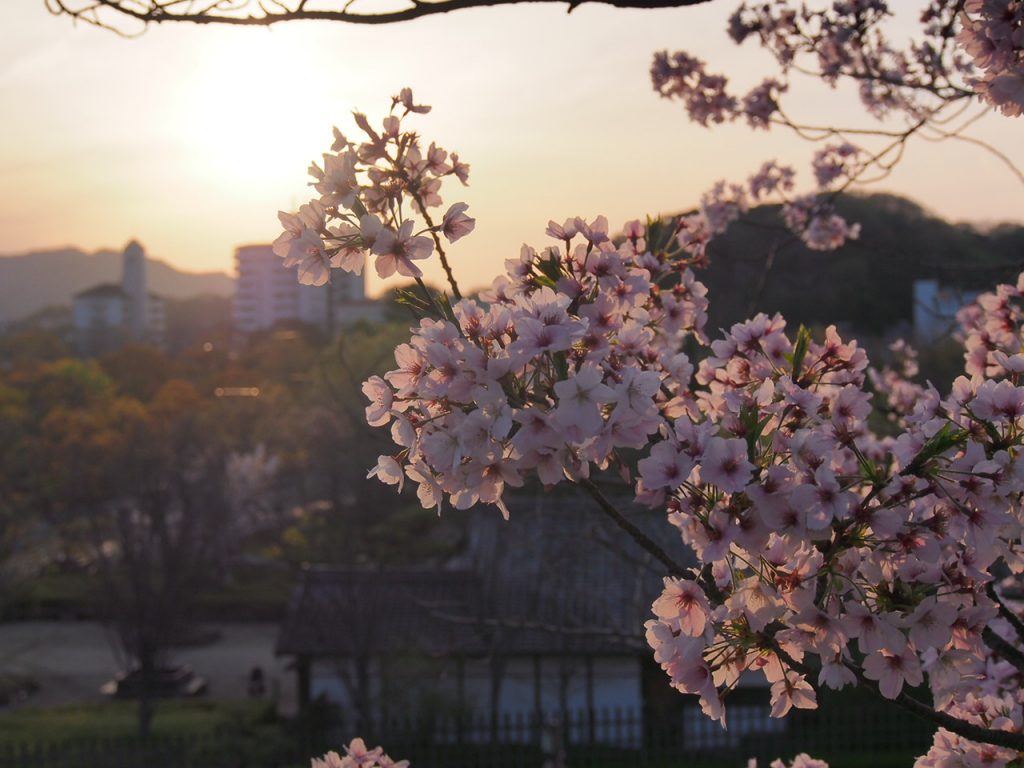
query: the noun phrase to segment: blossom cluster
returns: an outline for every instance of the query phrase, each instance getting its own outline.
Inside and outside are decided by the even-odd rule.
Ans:
[[[436,224],[429,211],[442,205],[441,189],[444,179],[453,175],[466,185],[470,166],[432,142],[424,151],[417,133],[403,129],[402,122],[408,115],[429,112],[430,106],[416,104],[408,87],[392,99],[391,109],[380,130],[375,130],[363,113],[353,115],[366,141],[352,142],[335,127],[331,153],[324,154],[322,167],[315,163],[309,168],[313,187],[320,196],[301,206],[297,213],[279,212],[284,231],[273,244],[273,250],[288,267],[297,266],[300,283],[320,286],[329,281],[332,267],[360,274],[369,256],[373,256],[376,272],[381,278],[397,274],[420,279],[422,272],[415,262],[429,257],[436,248],[444,260],[441,237],[452,243],[472,231],[476,221],[465,213],[468,207],[464,202],[451,205]],[[418,229],[413,212],[421,216],[426,224]]]
[[[919,372],[916,350],[900,338],[889,346],[893,359],[892,364],[879,369],[868,367],[867,374],[870,385],[876,395],[873,405],[888,421],[905,425],[905,418],[911,414],[925,391],[924,387],[915,380]]]
[[[382,747],[378,746],[372,749],[367,748],[362,738],[354,738],[346,748],[346,753],[343,757],[336,752],[329,752],[321,758],[312,758],[311,763],[311,768],[408,768],[409,762],[405,760],[395,761],[385,754]]]
[[[390,428],[396,451],[381,456],[369,475],[402,488],[408,481],[426,509],[494,504],[507,516],[506,491],[535,477],[546,485],[625,477],[639,503],[661,509],[697,564],[673,569],[646,625],[647,640],[675,689],[697,696],[707,715],[725,724],[727,695],[745,675],[762,675],[771,687],[772,715],[816,706],[819,691],[861,684],[892,700],[925,685],[937,709],[950,717],[919,766],[966,764],[981,754],[988,765],[1005,765],[1017,752],[963,736],[968,725],[984,733],[1024,731],[1024,703],[1019,652],[1024,624],[1000,595],[992,572],[1023,573],[1021,498],[1024,487],[1024,363],[1020,306],[1024,284],[1000,287],[963,313],[967,370],[947,395],[907,380],[916,373],[913,351],[897,345],[898,368],[871,372],[865,352],[830,326],[819,340],[803,329],[789,335],[784,318],[759,314],[711,342],[706,332],[708,297],[694,270],[707,263],[706,242],[743,211],[749,198],[790,187],[792,174],[772,164],[745,188],[720,184],[704,197],[700,212],[666,221],[629,221],[615,234],[604,217],[548,222],[549,246],[523,249],[481,297],[450,303],[428,294],[424,316],[395,354],[396,368],[364,383],[369,425]],[[822,175],[831,181],[833,167],[856,161],[856,154],[840,147],[822,154]],[[887,415],[894,434],[876,435],[869,423],[875,408]],[[372,184],[360,194],[371,201],[378,192]]]
[[[705,341],[706,291],[690,267],[703,257],[701,242],[683,220],[652,227],[636,220],[627,224],[620,241],[611,240],[606,218],[589,221],[579,218],[549,223],[548,235],[559,244],[538,250],[525,246],[479,301],[465,299],[455,304],[450,318],[423,318],[409,342],[396,349],[397,369],[365,382],[363,390],[371,401],[366,417],[373,427],[391,424],[392,436],[401,450],[394,456],[382,456],[371,474],[398,486],[411,479],[424,506],[439,508],[445,495],[459,509],[481,502],[495,504],[507,514],[503,499],[506,486],[518,486],[535,473],[546,485],[589,477],[591,465],[603,470],[617,461],[617,451],[642,448],[663,424],[663,413],[693,406],[685,396],[693,365],[679,347],[686,336]]]
[[[957,37],[958,42],[967,50],[980,74],[972,80],[974,87],[991,103],[1008,116],[1021,116],[1024,112],[1024,0],[968,0],[964,5],[964,11],[961,17],[962,27]]]
[[[310,768],[409,768],[410,763],[406,760],[394,761],[383,752],[383,748],[379,746],[371,750],[367,748],[362,738],[355,738],[346,748],[346,753],[343,757],[336,752],[329,752],[321,758],[312,758]],[[793,758],[788,764],[780,759],[772,762],[769,768],[829,768],[827,763],[802,753]],[[757,759],[750,759],[746,768],[757,768]]]
[[[703,61],[683,51],[655,53],[650,71],[653,87],[662,97],[681,101],[690,119],[704,127],[744,119],[753,129],[784,126],[813,141],[840,138],[815,154],[811,167],[819,190],[785,202],[785,224],[813,250],[831,250],[858,236],[859,228],[846,222],[833,208],[834,197],[852,184],[885,177],[900,158],[905,141],[918,132],[929,132],[933,140],[957,134],[964,128],[948,128],[968,99],[978,95],[1009,115],[1020,115],[1024,106],[1024,0],[932,0],[920,16],[922,37],[903,48],[892,46],[886,34],[886,23],[893,13],[885,0],[836,1],[812,7],[782,0],[741,5],[729,20],[729,34],[738,45],[753,37],[774,57],[780,70],[743,95],[730,91],[727,76],[709,72]],[[864,108],[877,119],[900,115],[906,122],[906,131],[856,129],[857,134],[886,142],[880,150],[871,154],[849,143],[842,128],[799,124],[784,112],[780,103],[794,73],[814,74],[833,86],[845,78],[857,84]]]
[[[778,196],[784,204],[785,225],[812,250],[833,250],[859,235],[859,227],[848,223],[835,212],[831,195],[820,194],[834,185],[840,191],[859,177],[870,164],[864,160],[864,151],[846,141],[827,145],[814,156],[812,168],[819,190],[819,194],[807,194],[791,200],[787,195],[794,187],[795,171],[790,167],[768,162],[749,180],[750,195],[756,202],[770,196]],[[777,97],[788,87],[770,78],[741,98],[726,93],[727,77],[706,73],[704,62],[683,52],[659,52],[656,56],[650,72],[655,89],[663,97],[681,99],[691,119],[704,126],[730,121],[744,115],[753,128],[767,128],[778,109]],[[746,193],[742,186],[722,181],[704,195],[701,208],[712,235],[721,233],[748,207]]]
[[[982,729],[1020,733],[1024,724],[1018,648],[1022,640],[1018,612],[998,596],[991,573],[996,565],[1018,575],[1024,568],[1020,553],[1024,388],[1020,387],[1022,324],[1013,300],[1022,297],[1019,286],[1003,285],[963,313],[968,376],[957,379],[948,398],[903,379],[917,372],[912,350],[897,344],[902,370],[871,373],[904,433],[886,439],[872,435],[865,424],[872,408],[857,371],[863,370],[859,353],[835,337],[824,345],[848,363],[838,381],[832,372],[813,381],[805,361],[826,359],[812,343],[787,343],[778,318],[737,325],[700,366],[696,376],[709,384],[704,411],[725,430],[747,441],[746,457],[738,443],[731,459],[694,455],[691,424],[640,464],[641,479],[668,492],[669,516],[705,566],[688,578],[670,578],[653,608],[657,618],[648,623],[648,639],[677,689],[698,694],[707,713],[724,719],[723,697],[744,671],[759,671],[772,683],[773,715],[782,716],[792,707],[815,707],[817,689],[872,683],[886,698],[899,698],[905,687],[927,685],[938,710]],[[1007,765],[1018,752],[973,740],[941,727],[929,752],[918,761],[918,766]],[[675,461],[688,473],[682,486],[663,472]],[[794,368],[777,364],[779,353]]]
[[[722,234],[755,202],[759,203],[777,200],[782,203],[782,215],[786,228],[810,250],[829,251],[841,247],[849,240],[858,239],[860,232],[860,224],[852,224],[836,212],[832,195],[814,193],[797,196],[790,195],[795,186],[795,170],[791,167],[768,161],[747,180],[746,185],[718,182],[702,196],[700,210],[683,221],[693,241],[702,240],[705,245],[716,235]],[[815,170],[822,191],[849,170],[860,150],[848,144],[827,147],[815,157]]]
[[[923,390],[898,437],[878,437],[868,429],[872,396],[864,388],[867,361],[862,351],[829,329],[822,344],[801,333],[791,342],[781,318],[760,316],[732,328],[697,369],[701,421],[680,418],[639,464],[638,500],[668,506],[668,516],[703,566],[688,578],[669,578],[648,625],[648,639],[675,688],[698,695],[707,714],[725,720],[724,697],[746,671],[763,674],[772,687],[773,716],[816,705],[816,690],[872,681],[884,697],[897,699],[905,688],[928,684],[938,705],[959,715],[984,679],[993,681],[987,693],[1016,690],[1018,669],[987,655],[986,627],[1011,644],[1019,642],[985,588],[993,581],[988,572],[997,559],[1019,574],[1020,494],[1024,487],[1021,442],[1024,390],[1008,381],[959,378],[945,400],[933,389]],[[996,706],[1016,731],[1022,724],[1019,700]]]
[[[828,763],[822,760],[813,758],[805,753],[801,753],[796,756],[788,763],[781,759],[777,759],[771,762],[769,768],[829,768]],[[747,768],[758,768],[757,760],[752,758],[748,762]]]
[[[833,86],[845,78],[857,81],[862,103],[868,112],[880,118],[895,111],[920,116],[925,115],[943,101],[960,98],[968,94],[961,74],[969,68],[960,52],[949,44],[957,27],[957,14],[962,4],[952,0],[932,0],[920,16],[920,37],[905,48],[894,46],[886,33],[886,23],[893,14],[886,0],[863,0],[821,3],[817,8],[804,4],[798,7],[787,0],[771,0],[748,5],[744,2],[729,20],[729,35],[738,45],[753,37],[773,55],[780,68],[783,81],[794,71],[811,72]],[[996,0],[978,11],[984,17],[998,12],[998,6],[1007,4]]]
[[[652,85],[660,95],[681,100],[691,118],[703,125],[744,119],[754,128],[766,128],[774,122],[785,122],[778,99],[789,90],[788,77],[794,72],[811,72],[833,86],[846,77],[859,83],[859,96],[868,112],[880,118],[895,111],[923,117],[945,101],[972,95],[961,74],[971,68],[962,55],[949,42],[955,33],[959,3],[948,0],[933,0],[921,17],[923,37],[903,50],[892,46],[885,33],[885,23],[891,15],[889,4],[881,0],[822,3],[820,7],[798,6],[786,0],[771,0],[739,7],[730,18],[728,32],[738,45],[753,37],[775,58],[780,70],[743,96],[729,93],[727,76],[707,72],[704,62],[684,52],[657,52],[651,66]],[[971,2],[980,18],[977,36],[1002,38],[1007,28],[994,20],[1006,2]],[[1006,63],[1006,59],[998,59],[995,66]]]
[[[1021,329],[1024,324],[1024,276],[1015,285],[1001,284],[994,292],[981,295],[975,303],[963,308],[958,314],[964,338],[966,373],[973,377],[999,378],[1018,375],[1024,370],[1021,366],[1022,338]]]

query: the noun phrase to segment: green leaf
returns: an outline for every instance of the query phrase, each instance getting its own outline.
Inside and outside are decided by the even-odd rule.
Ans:
[[[564,380],[568,379],[568,360],[565,352],[556,352],[552,357],[553,362],[558,380]]]
[[[397,289],[395,301],[399,304],[410,308],[420,317],[428,315],[432,308],[427,300],[418,291],[414,291],[407,289]]]
[[[542,256],[538,258],[536,264],[542,275],[550,280],[550,285],[553,286],[562,276],[562,271],[560,261],[556,251],[548,249],[546,258]]]
[[[801,325],[799,329],[793,351],[787,358],[792,364],[792,378],[795,384],[797,382],[802,372],[803,366],[811,338],[810,332],[805,326]]]
[[[534,282],[541,286],[545,286],[553,289],[557,286],[557,281],[551,278],[544,274],[539,274],[534,276]]]
[[[941,430],[928,440],[910,464],[900,474],[918,474],[928,462],[952,448],[962,444],[968,435],[968,431],[955,427],[951,424],[945,424]]]
[[[369,213],[365,206],[360,199],[356,197],[351,207],[351,208],[357,215],[360,219],[361,218]]]
[[[653,219],[648,215],[646,237],[648,248],[651,252],[658,254],[673,250],[675,237],[681,216],[674,216],[666,219],[659,217]]]
[[[451,322],[458,325],[458,321],[456,317],[448,295],[445,293],[440,293],[437,298],[438,303],[441,307],[444,317]]]
[[[759,410],[753,406],[748,405],[743,407],[740,414],[740,420],[744,427],[745,438],[747,443],[748,459],[751,463],[756,464],[758,444],[763,433],[765,427],[772,418],[770,414],[758,419]]]

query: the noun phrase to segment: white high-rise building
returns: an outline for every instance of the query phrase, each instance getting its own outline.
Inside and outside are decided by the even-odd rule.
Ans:
[[[126,296],[126,321],[132,337],[137,340],[145,340],[149,327],[146,263],[145,253],[139,243],[134,240],[127,245],[123,254],[121,287]]]
[[[99,284],[79,292],[73,298],[73,322],[76,345],[81,354],[91,355],[102,354],[131,341],[157,345],[163,344],[166,322],[163,298],[147,291],[147,273],[145,252],[140,244],[133,240],[126,247],[123,254],[121,282]]]
[[[367,300],[365,293],[365,278],[360,275],[333,270],[331,283],[323,286],[301,285],[297,279],[297,268],[284,268],[282,259],[275,254],[270,245],[250,245],[237,248],[235,256],[238,277],[233,305],[233,317],[236,330],[247,333],[271,328],[279,322],[293,320],[316,326],[327,332],[332,333],[347,323],[360,319],[375,319],[379,313],[379,303]]]

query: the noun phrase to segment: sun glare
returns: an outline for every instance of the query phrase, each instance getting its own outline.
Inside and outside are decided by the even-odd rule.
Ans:
[[[187,124],[183,127],[195,151],[193,155],[201,173],[218,184],[281,184],[282,180],[295,179],[311,158],[315,157],[329,134],[331,118],[323,101],[309,56],[297,43],[294,35],[274,34],[265,30],[242,30],[243,34],[228,34],[237,30],[216,30],[210,37],[183,96],[182,118]]]

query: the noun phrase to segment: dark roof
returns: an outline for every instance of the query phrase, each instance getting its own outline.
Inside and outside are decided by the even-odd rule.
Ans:
[[[305,569],[289,604],[288,614],[278,639],[278,654],[296,654],[352,656],[399,653],[408,651],[437,655],[457,649],[470,654],[481,650],[483,645],[465,625],[442,619],[440,615],[465,615],[480,605],[480,594],[472,574],[463,571],[431,572],[406,570],[386,571],[314,567]]]
[[[276,646],[279,654],[323,656],[387,655],[406,652],[436,655],[633,654],[644,649],[643,622],[651,617],[650,605],[660,592],[663,571],[600,515],[574,497],[551,494],[521,497],[511,503],[511,520],[506,523],[496,511],[482,507],[473,518],[466,552],[446,570],[428,571],[409,569],[373,570],[313,566],[305,570],[294,593]],[[664,535],[673,554],[683,559],[678,533],[657,513],[633,509],[631,519]]]
[[[102,297],[106,296],[115,297],[127,297],[127,295],[120,285],[115,283],[102,283],[83,290],[75,294],[75,298],[96,297]]]

